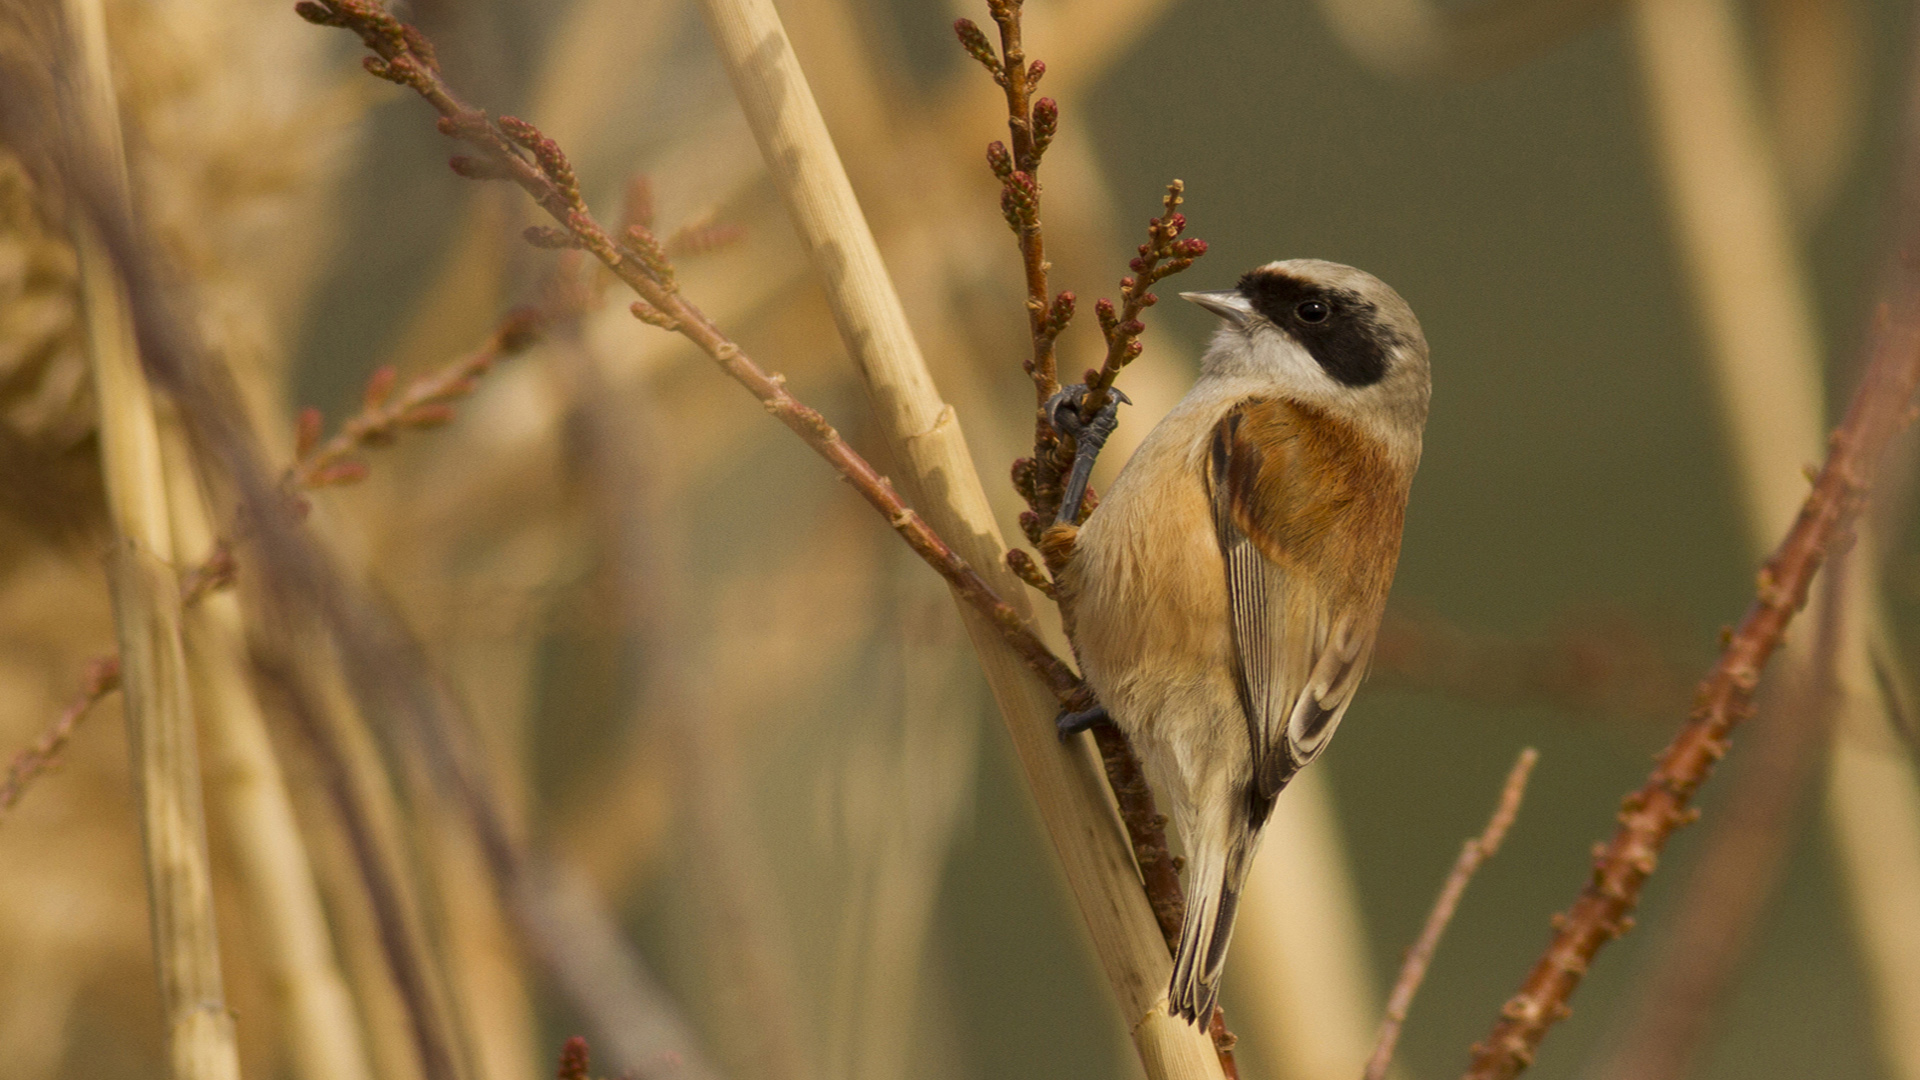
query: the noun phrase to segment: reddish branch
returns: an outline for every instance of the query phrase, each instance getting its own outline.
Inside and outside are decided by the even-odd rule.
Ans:
[[[1059,389],[1053,343],[1073,314],[1074,296],[1070,291],[1054,296],[1049,291],[1043,230],[1038,216],[1041,192],[1038,177],[1040,161],[1058,129],[1058,104],[1051,98],[1034,99],[1031,93],[1046,71],[1043,61],[1026,62],[1022,43],[1021,0],[989,0],[989,12],[1000,30],[1001,48],[998,54],[978,26],[967,18],[956,20],[955,30],[965,50],[984,66],[1006,95],[1011,148],[997,141],[990,144],[987,157],[991,169],[1002,182],[1002,210],[1019,241],[1027,285],[1027,307],[1033,347],[1032,357],[1022,365],[1035,385],[1036,404],[1044,404]],[[1048,431],[1043,418],[1039,428]]]
[[[540,313],[524,307],[510,314],[482,347],[441,369],[416,378],[396,394],[398,375],[393,367],[381,367],[372,374],[364,391],[362,411],[345,421],[333,437],[322,442],[322,415],[315,409],[303,410],[298,422],[296,460],[287,477],[292,487],[306,489],[356,482],[366,476],[369,468],[356,454],[363,449],[390,444],[402,430],[431,428],[445,424],[454,417],[454,402],[473,393],[479,379],[500,359],[522,352],[537,338],[542,320]]]
[[[1128,264],[1133,275],[1120,278],[1122,308],[1116,312],[1112,301],[1102,298],[1096,305],[1096,314],[1108,347],[1101,369],[1087,372],[1085,381],[1090,390],[1082,404],[1082,417],[1089,421],[1107,401],[1108,393],[1121,369],[1140,355],[1143,347],[1139,339],[1145,328],[1139,317],[1159,299],[1149,290],[1155,283],[1183,271],[1208,250],[1204,239],[1179,239],[1187,224],[1186,216],[1177,209],[1183,201],[1184,182],[1177,179],[1168,183],[1161,215],[1148,220],[1148,241],[1137,248],[1138,255]]]
[[[590,1061],[588,1043],[583,1037],[575,1036],[569,1038],[563,1046],[556,1070],[556,1080],[590,1080]]]
[[[1601,947],[1627,931],[1642,889],[1671,833],[1698,817],[1691,799],[1728,747],[1731,731],[1752,714],[1752,696],[1766,664],[1783,639],[1786,628],[1805,603],[1811,582],[1831,548],[1848,540],[1847,530],[1861,507],[1873,470],[1892,438],[1910,418],[1910,402],[1920,379],[1920,341],[1904,336],[1882,341],[1840,427],[1833,433],[1827,458],[1792,528],[1759,573],[1756,599],[1727,641],[1719,659],[1698,691],[1692,715],[1660,758],[1646,785],[1624,799],[1613,838],[1597,847],[1592,876],[1571,909],[1555,919],[1555,936],[1519,991],[1506,1005],[1486,1041],[1475,1045],[1467,1080],[1508,1080],[1530,1064],[1549,1027],[1571,1013],[1567,1002]]]
[[[1059,125],[1059,107],[1052,98],[1033,98],[1033,89],[1045,72],[1044,62],[1026,60],[1022,45],[1021,0],[988,0],[989,11],[1001,34],[998,52],[977,24],[963,17],[953,24],[961,45],[1005,91],[1011,147],[995,140],[986,150],[989,167],[1002,184],[1001,210],[1018,240],[1025,273],[1032,354],[1022,365],[1034,383],[1037,405],[1042,406],[1060,389],[1055,352],[1056,340],[1075,314],[1076,297],[1072,292],[1050,293],[1040,210],[1042,194],[1038,169]],[[1090,390],[1082,405],[1089,419],[1106,401],[1117,371],[1140,353],[1141,313],[1157,299],[1147,290],[1154,282],[1185,269],[1207,249],[1204,240],[1178,238],[1187,221],[1177,210],[1184,185],[1176,180],[1169,185],[1162,215],[1149,221],[1149,238],[1130,265],[1134,275],[1121,280],[1122,306],[1099,300],[1098,313],[1108,349],[1102,368],[1085,376]],[[1030,507],[1021,517],[1023,531],[1034,545],[1058,512],[1064,478],[1072,463],[1073,441],[1054,431],[1042,409],[1036,409],[1034,455],[1014,463],[1014,483]],[[1051,596],[1051,588],[1029,558],[1013,567],[1025,581]]]
[[[528,123],[508,115],[496,118],[461,101],[443,81],[430,43],[416,29],[398,21],[372,0],[301,0],[295,11],[313,23],[352,29],[375,55],[364,61],[369,73],[414,90],[440,113],[439,130],[472,146],[481,156],[453,158],[453,168],[469,178],[510,181],[523,189],[561,225],[528,229],[527,238],[538,246],[587,250],[642,298],[632,306],[636,318],[685,335],[833,466],[958,593],[987,618],[1064,705],[1085,707],[1087,694],[1074,672],[1045,646],[1017,613],[895,494],[891,483],[850,447],[822,415],[786,391],[783,376],[766,372],[679,292],[666,246],[643,224],[630,224],[618,238],[611,234],[588,211],[570,163],[559,146]]]
[[[1409,948],[1389,998],[1376,1043],[1363,1075],[1363,1080],[1385,1080],[1406,1018],[1414,998],[1425,977],[1440,940],[1455,913],[1468,884],[1483,863],[1495,854],[1517,815],[1530,774],[1539,757],[1533,748],[1524,749],[1507,776],[1497,808],[1480,835],[1466,841],[1415,943]]]
[[[0,810],[11,809],[22,795],[27,784],[53,766],[79,723],[97,703],[120,686],[120,664],[117,656],[98,657],[90,663],[82,691],[49,728],[32,745],[16,754],[9,768],[6,782],[0,785]]]

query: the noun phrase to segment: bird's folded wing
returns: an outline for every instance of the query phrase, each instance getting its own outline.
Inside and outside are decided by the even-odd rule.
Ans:
[[[1229,411],[1213,430],[1208,475],[1215,527],[1226,568],[1227,595],[1237,661],[1236,680],[1250,735],[1255,795],[1268,800],[1325,746],[1360,682],[1373,646],[1379,611],[1345,584],[1366,575],[1364,567],[1348,573],[1342,565],[1363,553],[1342,551],[1336,524],[1355,496],[1322,452],[1325,442],[1308,428],[1322,419],[1284,400],[1248,399]]]

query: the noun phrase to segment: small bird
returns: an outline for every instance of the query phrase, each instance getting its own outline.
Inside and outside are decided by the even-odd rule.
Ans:
[[[1326,746],[1366,672],[1398,558],[1406,503],[1421,451],[1430,393],[1428,347],[1414,312],[1394,290],[1366,272],[1330,262],[1302,259],[1269,263],[1244,274],[1234,290],[1180,294],[1223,318],[1190,392],[1149,434],[1081,527],[1072,534],[1094,455],[1113,428],[1118,401],[1087,421],[1079,415],[1085,387],[1066,388],[1048,407],[1055,426],[1076,438],[1076,460],[1059,521],[1045,539],[1072,552],[1061,574],[1076,655],[1101,707],[1060,717],[1063,735],[1109,718],[1127,735],[1170,810],[1186,849],[1186,911],[1169,990],[1169,1011],[1202,1025],[1211,1017],[1242,887],[1263,827],[1283,787]]]

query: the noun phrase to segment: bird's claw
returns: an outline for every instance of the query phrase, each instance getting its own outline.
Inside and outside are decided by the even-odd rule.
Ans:
[[[1060,738],[1063,742],[1074,735],[1087,730],[1099,724],[1109,722],[1111,718],[1104,706],[1096,705],[1091,708],[1077,711],[1064,711],[1056,717],[1055,723]]]
[[[1074,437],[1077,443],[1090,437],[1098,447],[1117,425],[1118,408],[1120,404],[1132,404],[1127,395],[1116,387],[1107,388],[1107,401],[1091,420],[1082,420],[1080,412],[1090,387],[1083,383],[1064,387],[1049,399],[1045,406],[1045,414],[1050,424],[1057,432]]]
[[[1064,490],[1057,523],[1076,524],[1093,466],[1104,443],[1116,428],[1119,405],[1132,403],[1118,388],[1107,388],[1108,399],[1090,420],[1082,420],[1081,410],[1089,388],[1084,384],[1076,384],[1062,389],[1047,401],[1045,411],[1049,422],[1057,432],[1070,436],[1075,440],[1074,460]]]

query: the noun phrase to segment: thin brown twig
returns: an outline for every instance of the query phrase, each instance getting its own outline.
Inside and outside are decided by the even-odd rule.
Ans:
[[[1441,938],[1452,919],[1470,881],[1481,866],[1496,853],[1518,812],[1530,775],[1538,759],[1538,752],[1530,747],[1523,750],[1507,775],[1497,807],[1481,834],[1466,841],[1441,890],[1415,943],[1409,948],[1389,997],[1376,1042],[1363,1074],[1363,1080],[1385,1080],[1410,1007],[1426,975]]]
[[[953,24],[961,45],[1005,91],[1011,149],[996,140],[986,150],[989,167],[1002,184],[1001,208],[1022,252],[1032,356],[1022,364],[1035,385],[1036,404],[1043,407],[1060,389],[1054,346],[1075,313],[1076,297],[1070,290],[1051,295],[1040,211],[1042,192],[1037,170],[1059,126],[1059,106],[1052,98],[1033,98],[1032,89],[1047,70],[1041,61],[1028,62],[1023,51],[1022,0],[989,0],[989,11],[1000,32],[1001,48],[997,53],[979,26],[964,17]],[[1161,215],[1149,220],[1149,238],[1130,265],[1135,275],[1121,278],[1122,309],[1105,299],[1098,301],[1098,314],[1108,349],[1101,369],[1086,374],[1089,391],[1082,401],[1083,416],[1089,419],[1106,403],[1115,375],[1141,352],[1139,315],[1157,300],[1148,289],[1157,281],[1188,268],[1207,249],[1204,240],[1178,238],[1187,221],[1177,210],[1184,184],[1178,180],[1170,182]],[[1014,483],[1030,507],[1019,519],[1030,542],[1039,545],[1041,531],[1055,519],[1073,457],[1074,441],[1054,429],[1043,408],[1036,410],[1034,454],[1014,463]],[[1024,580],[1035,578],[1016,566]]]
[[[1188,221],[1178,208],[1183,200],[1184,182],[1176,179],[1167,184],[1162,213],[1148,221],[1148,241],[1140,245],[1129,265],[1134,274],[1120,278],[1121,307],[1117,310],[1111,300],[1103,298],[1096,302],[1096,316],[1108,348],[1100,368],[1087,370],[1082,379],[1088,389],[1080,405],[1081,420],[1088,421],[1108,402],[1119,371],[1142,353],[1145,325],[1139,317],[1159,299],[1150,289],[1157,282],[1185,270],[1208,249],[1204,239],[1179,239]],[[1051,450],[1052,460],[1046,469],[1032,470],[1033,478],[1065,476],[1072,467],[1075,448],[1073,438],[1055,436]],[[1064,491],[1041,487],[1036,483],[1030,499],[1035,515],[1034,524],[1043,528],[1057,513]],[[1083,521],[1095,502],[1084,497],[1071,516],[1075,522]]]
[[[30,782],[53,767],[76,727],[96,704],[120,687],[120,663],[117,655],[97,657],[89,663],[82,690],[53,723],[34,743],[16,754],[9,768],[6,782],[0,785],[0,810],[12,809]]]
[[[297,427],[296,462],[289,468],[288,483],[294,488],[309,489],[354,482],[367,476],[367,464],[356,455],[361,449],[391,443],[402,430],[431,428],[445,424],[455,416],[453,402],[472,394],[479,379],[499,360],[527,349],[537,337],[544,317],[531,307],[512,311],[481,347],[442,368],[415,378],[396,394],[397,372],[389,366],[376,369],[364,390],[362,411],[344,421],[334,436],[321,442],[321,413],[310,408],[302,412]]]
[[[682,334],[705,352],[840,473],[949,584],[987,618],[1065,706],[1086,707],[1087,692],[1075,673],[1040,640],[1025,621],[899,497],[888,480],[852,448],[821,414],[786,391],[783,376],[766,372],[679,292],[664,245],[644,226],[630,225],[617,241],[588,211],[571,165],[560,147],[527,122],[507,115],[496,119],[460,100],[442,79],[430,43],[413,27],[403,24],[371,0],[302,0],[295,9],[310,22],[352,29],[375,55],[365,61],[370,73],[414,90],[441,114],[440,130],[481,152],[482,158],[454,158],[455,170],[470,178],[508,180],[522,188],[563,227],[529,229],[528,238],[537,245],[586,249],[642,298],[634,307],[636,317]]]
[[[1050,98],[1033,99],[1033,88],[1045,74],[1045,64],[1037,60],[1027,63],[1024,51],[1020,0],[989,0],[989,11],[1000,32],[1001,46],[998,54],[975,22],[964,18],[955,21],[955,31],[967,52],[982,64],[1005,93],[1011,149],[997,141],[988,146],[988,164],[1003,185],[1002,210],[1017,237],[1022,256],[1027,290],[1026,304],[1033,347],[1032,357],[1022,365],[1034,383],[1037,405],[1042,405],[1059,390],[1054,343],[1073,313],[1074,297],[1070,291],[1054,296],[1049,289],[1043,227],[1039,219],[1041,191],[1038,175],[1041,160],[1058,129],[1058,104]],[[1045,437],[1051,430],[1043,417],[1038,419],[1037,437]]]
[[[1749,950],[1756,928],[1775,894],[1801,819],[1798,814],[1813,776],[1824,761],[1823,744],[1831,735],[1834,708],[1832,631],[1837,620],[1822,611],[1822,634],[1811,671],[1768,701],[1755,722],[1743,763],[1720,798],[1712,825],[1687,876],[1677,911],[1667,919],[1651,971],[1641,979],[1618,1037],[1602,1040],[1602,1057],[1582,1074],[1592,1080],[1679,1080],[1685,1076]],[[1837,574],[1822,591],[1822,608],[1838,608]]]
[[[1614,837],[1597,848],[1592,876],[1571,909],[1555,919],[1555,936],[1486,1039],[1474,1046],[1467,1080],[1510,1080],[1529,1065],[1551,1025],[1571,1014],[1567,1002],[1600,949],[1627,931],[1641,891],[1671,833],[1698,817],[1691,799],[1728,748],[1731,731],[1752,714],[1752,697],[1766,663],[1783,640],[1786,628],[1805,603],[1812,580],[1831,548],[1850,539],[1847,533],[1862,504],[1874,469],[1892,439],[1911,417],[1911,400],[1920,380],[1920,342],[1912,333],[1893,333],[1882,318],[1871,363],[1839,428],[1831,435],[1828,455],[1793,526],[1759,573],[1756,599],[1725,643],[1720,658],[1698,690],[1694,711],[1665,751],[1645,785],[1624,799]]]
[[[1133,274],[1120,278],[1121,307],[1117,313],[1111,300],[1103,299],[1096,303],[1096,314],[1108,347],[1100,370],[1087,372],[1085,380],[1089,390],[1081,405],[1082,417],[1090,421],[1103,405],[1121,369],[1138,357],[1144,349],[1140,337],[1145,328],[1139,317],[1159,300],[1149,289],[1158,282],[1185,270],[1209,249],[1206,241],[1195,238],[1179,239],[1188,221],[1178,208],[1183,202],[1184,182],[1178,179],[1168,182],[1161,214],[1148,220],[1148,241],[1138,246],[1137,255],[1128,265]]]

